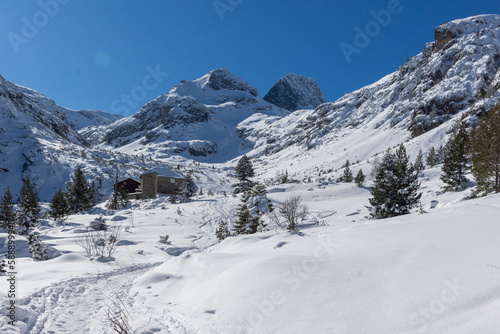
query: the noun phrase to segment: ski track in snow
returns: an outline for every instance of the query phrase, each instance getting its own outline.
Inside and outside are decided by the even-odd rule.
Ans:
[[[70,333],[114,333],[106,316],[106,311],[109,305],[112,312],[117,312],[114,303],[123,304],[130,316],[129,322],[133,321],[137,312],[145,313],[140,316],[149,318],[148,324],[153,323],[147,328],[143,328],[140,333],[164,333],[179,334],[186,333],[186,329],[181,322],[170,315],[165,316],[161,319],[152,319],[150,310],[140,310],[140,307],[134,307],[134,298],[129,295],[134,279],[162,263],[135,265],[89,277],[71,279],[56,283],[33,294],[23,299],[19,306],[26,309],[28,328],[20,333],[45,333],[49,334]]]

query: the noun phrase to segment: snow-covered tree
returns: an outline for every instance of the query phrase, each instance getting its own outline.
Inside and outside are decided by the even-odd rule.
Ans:
[[[231,236],[231,233],[228,226],[227,222],[223,221],[221,221],[218,226],[215,232],[216,236],[217,237],[219,241],[221,241],[225,239],[230,236]]]
[[[357,174],[354,180],[357,186],[359,187],[363,187],[365,179],[365,175],[364,175],[362,170],[360,169]]]
[[[20,201],[18,207],[16,220],[18,233],[22,235],[28,235],[35,226],[36,222],[40,217],[40,213],[41,209],[40,204],[40,200],[38,196],[38,191],[32,183],[29,177],[24,180],[23,185],[20,192]]]
[[[465,189],[468,182],[468,180],[465,175],[469,169],[469,160],[467,152],[467,148],[469,137],[466,128],[465,122],[462,121],[455,135],[450,138],[446,145],[442,170],[443,173],[440,178],[445,184],[445,191],[461,191]]]
[[[439,163],[440,159],[438,152],[437,153],[433,145],[428,153],[426,158],[426,162],[427,166],[432,168],[433,167]]]
[[[470,147],[472,156],[472,166],[471,171],[477,182],[478,191],[483,193],[496,192],[500,192],[500,105],[498,105],[483,116],[478,125],[471,133]]]
[[[233,226],[233,231],[238,234],[253,234],[259,231],[259,227],[263,225],[260,217],[256,216],[252,216],[248,208],[247,204],[243,203],[239,207],[236,215],[237,219]]]
[[[254,182],[249,178],[255,177],[255,172],[251,161],[245,154],[238,162],[236,168],[235,167],[236,177],[239,182],[232,186],[236,187],[235,188],[234,193],[236,194],[242,192],[248,191],[252,186],[253,188]]]
[[[71,208],[67,200],[66,194],[60,189],[54,194],[51,200],[50,205],[49,216],[55,221],[63,221],[69,216],[71,212]]]
[[[15,224],[16,214],[14,209],[14,205],[12,195],[9,188],[7,188],[0,202],[0,229],[8,229],[10,224]]]
[[[415,170],[410,164],[404,145],[401,144],[394,154],[389,150],[385,154],[378,169],[372,189],[372,197],[368,200],[372,206],[370,209],[370,215],[376,219],[387,218],[410,213],[410,210],[419,203],[421,195],[417,192],[420,186],[418,182],[418,175]]]
[[[86,211],[93,207],[95,204],[95,199],[94,188],[86,179],[83,172],[82,168],[78,166],[72,175],[70,181],[68,181],[66,185],[68,202],[70,206],[73,213],[78,213]]]
[[[420,149],[413,165],[417,173],[418,173],[422,172],[425,168],[424,161],[423,153],[421,149]]]
[[[39,239],[39,235],[35,235],[34,233],[30,233],[27,240],[29,254],[30,252],[34,261],[41,261],[48,260],[49,256],[49,247]]]
[[[182,188],[180,192],[183,197],[189,200],[196,192],[197,188],[193,177],[191,172],[189,172],[183,182]]]
[[[350,163],[348,159],[343,167],[344,169],[344,171],[342,177],[342,181],[347,183],[351,183],[353,180],[353,174],[350,168]]]

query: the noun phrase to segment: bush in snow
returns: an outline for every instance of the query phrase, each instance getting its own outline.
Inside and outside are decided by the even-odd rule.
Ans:
[[[309,213],[309,209],[307,205],[302,204],[301,196],[290,196],[285,202],[278,207],[278,213],[273,212],[272,219],[277,225],[283,228],[286,228],[288,232],[295,232],[299,230],[298,226],[301,221],[306,218],[307,214]],[[284,221],[284,223],[281,222],[281,217]]]
[[[90,223],[89,228],[93,230],[107,230],[107,226],[106,221],[101,214],[100,216]]]
[[[87,256],[91,258],[98,255],[100,259],[111,258],[113,254],[116,249],[121,233],[121,226],[113,226],[103,230],[95,230],[89,229],[89,231],[81,235],[81,237],[77,240],[77,244],[83,248],[87,255]]]
[[[167,239],[169,239],[169,235],[164,235],[166,236],[159,236],[160,240],[160,242],[164,243],[165,244],[169,245],[172,243]]]

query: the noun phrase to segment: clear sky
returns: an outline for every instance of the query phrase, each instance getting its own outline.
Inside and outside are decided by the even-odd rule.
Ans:
[[[481,14],[500,14],[500,0],[433,0],[350,0],[346,1],[328,0],[149,0],[145,1],[119,0],[5,0],[0,2],[0,74],[12,82],[38,90],[60,105],[74,109],[96,109],[130,115],[148,101],[168,91],[180,81],[195,79],[216,68],[225,67],[257,88],[262,97],[280,77],[292,72],[309,76],[316,80],[328,101],[333,101],[344,94],[374,82],[397,69],[408,58],[421,52],[427,42],[433,41],[433,27],[451,20]],[[368,30],[368,39],[356,36]],[[123,95],[132,96],[127,103],[123,101]]]

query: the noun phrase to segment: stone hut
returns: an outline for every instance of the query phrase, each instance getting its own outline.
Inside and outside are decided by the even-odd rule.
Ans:
[[[144,173],[140,176],[141,180],[141,198],[155,198],[159,194],[172,194],[180,190],[184,179],[181,175],[170,169],[166,168],[154,168]]]

